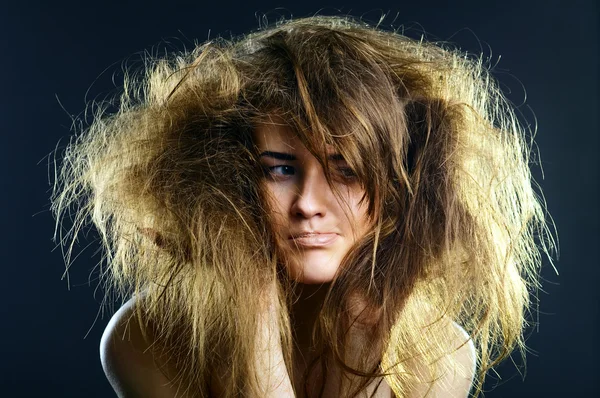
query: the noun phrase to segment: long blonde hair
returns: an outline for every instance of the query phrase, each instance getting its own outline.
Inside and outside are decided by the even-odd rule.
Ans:
[[[554,243],[546,222],[544,204],[535,192],[528,164],[533,143],[481,58],[468,57],[460,51],[371,26],[350,17],[314,17],[283,21],[231,40],[214,39],[186,52],[146,60],[144,75],[128,74],[116,113],[99,106],[89,127],[77,134],[65,150],[51,200],[59,232],[62,218],[74,212],[72,229],[54,236],[67,246],[66,260],[68,264],[79,229],[91,220],[99,232],[104,249],[104,281],[108,290],[124,300],[136,293],[137,322],[153,336],[155,353],[178,370],[172,380],[200,397],[208,396],[210,368],[226,369],[221,378],[227,396],[258,396],[253,363],[258,298],[264,285],[276,281],[282,311],[279,316],[285,364],[291,370],[293,341],[289,317],[290,283],[281,275],[260,184],[263,176],[251,138],[253,127],[275,115],[282,117],[323,165],[329,183],[334,188],[328,166],[325,145],[334,145],[352,167],[365,190],[368,213],[375,226],[346,255],[324,303],[314,335],[321,348],[358,381],[348,395],[353,396],[375,377],[383,375],[396,396],[405,396],[419,380],[410,364],[423,363],[434,378],[455,368],[447,343],[447,319],[460,324],[474,341],[477,353],[477,376],[473,395],[479,395],[486,373],[518,347],[524,356],[523,334],[543,252],[549,255]],[[350,299],[362,296],[375,320],[370,325],[372,337],[384,346],[376,362],[347,362],[343,344]]]

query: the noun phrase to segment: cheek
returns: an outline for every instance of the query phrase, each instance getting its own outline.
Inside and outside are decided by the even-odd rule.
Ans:
[[[287,215],[286,206],[286,195],[280,190],[271,189],[266,183],[264,189],[265,195],[264,199],[269,217],[270,225],[275,233],[279,232],[287,224],[286,213]]]
[[[357,235],[357,239],[361,238],[369,230],[370,224],[368,219],[367,210],[368,206],[366,201],[359,205],[360,198],[362,197],[362,193],[361,195],[357,195],[352,198],[352,207],[354,219],[354,224],[356,228]]]

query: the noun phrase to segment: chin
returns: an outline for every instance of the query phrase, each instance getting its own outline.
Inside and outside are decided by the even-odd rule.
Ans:
[[[293,279],[300,283],[307,284],[320,284],[329,283],[333,280],[338,268],[338,265],[332,266],[331,261],[329,261],[322,264],[294,264],[291,269],[289,269],[292,279]]]
[[[330,283],[333,279],[333,277],[327,278],[329,277],[310,277],[302,276],[304,277],[299,277],[294,279],[299,283],[310,285]]]

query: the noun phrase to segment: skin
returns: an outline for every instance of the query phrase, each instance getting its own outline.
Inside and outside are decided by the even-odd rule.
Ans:
[[[340,265],[342,259],[354,242],[365,234],[369,227],[366,212],[366,202],[358,205],[364,191],[356,179],[349,176],[354,174],[344,160],[330,161],[335,175],[339,176],[338,187],[343,195],[343,200],[348,203],[350,212],[349,217],[344,214],[344,205],[335,196],[325,177],[325,173],[318,161],[304,146],[288,127],[281,124],[264,124],[257,126],[254,135],[255,144],[262,155],[260,161],[269,176],[263,181],[272,215],[272,227],[275,232],[278,249],[285,262],[289,274],[297,281],[303,284],[325,284],[331,282]],[[336,241],[326,247],[296,247],[294,240],[288,238],[299,231],[316,231],[337,234]],[[295,156],[296,160],[284,160],[276,159],[264,153],[266,151],[284,153]],[[351,224],[355,224],[355,231],[352,230]],[[329,155],[335,154],[330,150]]]
[[[255,363],[260,378],[258,382],[266,398],[303,397],[302,390],[294,394],[292,382],[299,387],[304,369],[311,359],[310,334],[329,285],[339,268],[342,259],[354,242],[365,234],[370,227],[366,215],[366,204],[357,204],[364,193],[356,181],[339,179],[338,186],[350,208],[348,217],[327,183],[323,170],[319,163],[283,123],[258,125],[253,138],[261,153],[267,151],[293,154],[297,159],[284,161],[265,156],[260,159],[261,163],[273,176],[264,180],[264,188],[270,199],[268,204],[272,210],[272,227],[276,235],[278,249],[290,274],[299,282],[297,294],[299,298],[290,309],[296,345],[294,355],[295,360],[293,374],[289,375],[284,363],[276,321],[276,302],[274,290],[266,289],[263,309],[261,315],[264,319],[259,325]],[[127,322],[132,316],[134,297],[112,317],[104,333],[100,348],[102,364],[108,379],[119,397],[138,397],[169,398],[182,395],[170,382],[176,373],[166,362],[158,368],[157,361],[148,350],[150,343],[144,339],[137,322]],[[451,353],[466,371],[464,375],[449,374],[432,384],[425,381],[408,394],[408,398],[427,397],[451,397],[462,398],[468,395],[474,373],[476,353],[473,343],[463,344],[468,335],[460,327],[448,330],[448,344],[457,350]],[[319,248],[296,247],[289,239],[289,234],[302,230],[332,232],[339,235],[331,245]],[[341,373],[339,368],[328,368],[324,396],[340,396],[339,390]],[[392,398],[392,392],[385,380],[375,380],[366,388],[364,396]],[[210,388],[213,396],[222,396],[224,391],[220,381],[221,370],[213,369]],[[348,344],[350,354],[354,343],[360,345],[369,338],[358,328],[350,330]],[[431,380],[424,367],[416,363],[413,367],[423,380]],[[342,159],[330,163],[340,171],[348,166]],[[318,375],[307,380],[310,386],[320,386]],[[309,390],[309,396],[318,396],[318,390]],[[380,349],[373,346],[374,354]]]
[[[298,358],[292,377],[299,381],[304,369],[311,358],[310,333],[330,284],[339,268],[342,260],[353,244],[370,229],[366,202],[359,204],[364,191],[344,159],[330,160],[330,166],[336,178],[337,189],[342,193],[341,201],[335,196],[325,177],[324,170],[318,161],[287,126],[280,119],[270,124],[261,124],[256,127],[253,138],[259,152],[261,164],[267,173],[263,186],[271,213],[271,225],[277,240],[277,248],[290,276],[299,283],[297,292],[298,298],[291,310],[296,347],[295,357]],[[336,234],[335,242],[323,247],[313,247],[297,246],[291,236],[298,232],[307,230]],[[339,370],[332,369],[327,379],[326,391],[331,391],[332,396],[336,395],[339,381]],[[282,160],[264,152],[274,152],[293,155],[294,160]],[[382,383],[377,396],[389,397],[391,393],[387,384]],[[333,148],[329,148],[328,155],[335,155]]]
[[[308,334],[318,314],[319,306],[324,299],[329,284],[338,270],[342,259],[355,241],[364,235],[369,227],[366,214],[366,203],[358,204],[364,192],[356,179],[340,178],[337,187],[343,195],[342,199],[349,205],[350,212],[344,213],[343,202],[337,199],[326,180],[322,166],[281,119],[276,118],[273,123],[257,125],[252,137],[259,153],[261,165],[267,173],[263,186],[271,213],[271,226],[277,239],[277,248],[290,276],[299,283],[298,294],[299,298],[292,309],[291,315],[294,320],[297,341],[304,352],[309,348],[310,338]],[[297,246],[290,236],[300,231],[316,231],[336,234],[336,240],[331,244],[324,247],[309,247]],[[337,160],[331,163],[337,176],[353,174],[345,160]],[[284,160],[265,154],[265,152],[274,152],[292,155],[296,160]],[[330,150],[329,155],[335,154]]]
[[[267,194],[268,205],[271,211],[271,226],[276,235],[278,252],[283,259],[289,275],[299,282],[297,294],[299,298],[292,306],[291,315],[296,346],[294,355],[297,359],[292,377],[298,386],[307,363],[312,359],[310,334],[329,286],[340,266],[341,261],[352,245],[370,229],[367,213],[367,203],[358,204],[365,191],[355,179],[336,178],[337,189],[342,193],[342,203],[337,199],[327,182],[321,165],[281,119],[274,119],[273,123],[258,125],[252,136],[260,155],[266,151],[292,154],[296,160],[283,160],[261,155],[260,162],[269,176],[265,178],[263,188]],[[412,398],[427,396],[434,397],[454,397],[461,398],[467,396],[472,382],[476,354],[472,341],[463,345],[468,336],[457,325],[449,327],[448,340],[450,346],[457,349],[452,354],[465,369],[465,375],[449,374],[432,384],[424,383],[417,386],[408,396]],[[337,233],[337,239],[326,247],[312,248],[298,247],[289,238],[293,233],[308,230]],[[270,361],[280,365],[270,372],[276,376],[275,396],[294,396],[289,393],[291,385],[283,368],[283,358],[277,357],[280,353],[278,340],[275,335],[267,344],[277,356]],[[340,369],[331,368],[328,372],[325,396],[339,396]],[[366,396],[393,397],[391,389],[384,379],[377,387],[379,380],[375,380],[365,389]],[[368,338],[359,327],[351,330],[348,344],[351,353],[353,344],[361,345]],[[352,173],[345,160],[334,160],[329,163],[339,177]],[[426,380],[432,379],[423,366],[415,363],[413,368]],[[309,385],[319,385],[317,378],[309,380]],[[349,205],[348,217],[344,212],[344,201]],[[311,397],[317,395],[317,390],[308,393]],[[329,148],[329,155],[334,155],[333,148]],[[373,346],[373,352],[377,352],[379,348]]]

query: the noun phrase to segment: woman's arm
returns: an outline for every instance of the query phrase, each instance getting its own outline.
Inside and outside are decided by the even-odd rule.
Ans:
[[[258,370],[259,382],[265,398],[290,398],[295,396],[291,381],[284,360],[281,343],[281,336],[279,330],[277,318],[278,301],[275,284],[270,289],[266,291],[263,300],[263,305],[259,320],[256,345],[257,355],[255,361],[256,369]]]

